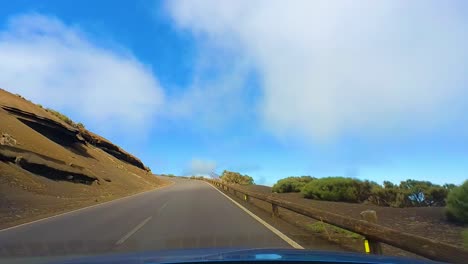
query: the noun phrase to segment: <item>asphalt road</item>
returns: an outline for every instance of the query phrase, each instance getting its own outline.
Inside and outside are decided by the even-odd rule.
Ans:
[[[68,255],[105,253],[114,252],[132,252],[187,248],[291,248],[291,245],[249,215],[214,188],[206,183],[200,181],[176,179],[173,185],[156,190],[80,210],[32,223],[0,231],[0,257],[13,256]]]

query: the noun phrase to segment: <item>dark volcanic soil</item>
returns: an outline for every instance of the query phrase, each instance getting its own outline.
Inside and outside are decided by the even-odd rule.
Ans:
[[[360,219],[360,212],[368,209],[377,211],[378,223],[382,225],[409,233],[438,240],[459,247],[463,247],[462,231],[464,227],[447,221],[445,217],[443,207],[396,208],[382,207],[371,204],[361,204],[338,202],[321,201],[302,198],[301,193],[286,193],[282,194],[273,194],[273,195],[292,202],[303,205],[358,219]],[[289,221],[305,227],[315,224],[315,220],[302,216],[284,209],[280,209],[280,214]],[[362,247],[361,242],[352,240],[358,240],[358,236],[354,239],[347,234],[333,234],[333,232],[328,232],[331,234],[321,234],[326,236],[330,235],[332,240],[344,240],[352,247]],[[251,186],[237,186],[240,188],[255,192],[271,194],[271,188],[266,186],[253,185]],[[271,205],[260,201],[253,199],[255,204],[271,212]]]

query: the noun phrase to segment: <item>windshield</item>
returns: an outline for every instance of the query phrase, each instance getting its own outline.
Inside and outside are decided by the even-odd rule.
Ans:
[[[430,261],[462,262],[468,258],[468,162],[467,91],[468,83],[468,7],[465,1],[209,1],[8,1],[1,4],[0,17],[0,263],[24,259],[45,261],[110,255],[149,254],[192,257],[201,255],[232,256],[218,250],[289,249],[302,253],[329,252],[336,261],[358,256],[395,256]],[[269,251],[251,259],[271,260],[286,257]],[[312,258],[329,258],[319,254]]]

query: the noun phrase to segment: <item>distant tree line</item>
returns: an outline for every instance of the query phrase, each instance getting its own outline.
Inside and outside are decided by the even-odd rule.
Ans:
[[[442,185],[434,184],[428,181],[411,180],[401,181],[399,185],[386,181],[381,185],[371,181],[362,181],[354,178],[338,177],[315,178],[310,176],[301,176],[299,177],[289,177],[280,180],[273,186],[272,191],[278,193],[295,192],[299,192],[306,198],[319,200],[349,202],[357,203],[368,202],[381,206],[398,207],[410,207],[445,206],[448,218],[452,220],[468,223],[468,180],[458,187],[453,184],[446,184]]]
[[[173,174],[160,174],[160,176],[167,177],[172,177],[170,178],[176,177],[178,177]]]

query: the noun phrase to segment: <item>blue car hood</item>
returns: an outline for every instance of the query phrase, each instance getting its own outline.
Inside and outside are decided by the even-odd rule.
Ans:
[[[65,261],[53,262],[57,264],[79,264],[83,263],[96,264],[124,263],[127,264],[175,263],[198,262],[240,262],[244,261],[275,262],[293,262],[350,263],[437,263],[427,260],[410,258],[406,258],[349,253],[290,249],[234,249],[202,249],[172,250],[140,253],[104,255],[71,259]]]

